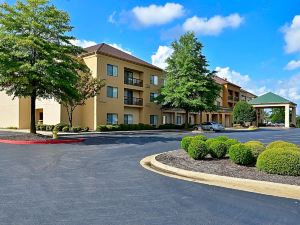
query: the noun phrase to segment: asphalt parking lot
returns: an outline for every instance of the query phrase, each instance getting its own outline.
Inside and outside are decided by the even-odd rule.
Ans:
[[[300,202],[295,200],[274,197],[187,182],[159,175],[146,170],[140,166],[139,161],[146,156],[160,152],[178,149],[180,139],[189,132],[140,132],[138,133],[89,135],[84,143],[78,144],[54,145],[14,145],[0,144],[0,224],[10,224],[35,225],[39,224],[64,225],[138,225],[215,224],[229,225],[242,224],[272,225],[299,224],[300,218]],[[284,140],[300,144],[300,129],[278,130],[263,129],[255,132],[231,132],[206,134],[210,136],[225,135],[244,141],[255,139],[266,143],[276,140]],[[8,134],[0,131],[0,136]]]

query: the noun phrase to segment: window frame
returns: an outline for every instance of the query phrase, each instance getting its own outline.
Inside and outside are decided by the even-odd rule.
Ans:
[[[156,75],[151,75],[150,78],[150,84],[154,85],[158,85],[158,76]]]
[[[124,114],[124,125],[125,123],[127,125],[134,124],[133,121],[134,123],[133,114]],[[131,122],[130,124],[129,122],[130,120],[128,120],[128,116],[131,117]],[[126,121],[125,119],[126,117],[127,119]]]
[[[107,97],[110,98],[118,98],[118,87],[108,86],[107,87]],[[109,93],[111,93],[109,91],[110,87],[112,90],[112,94],[110,97]],[[115,93],[114,89],[115,91],[116,89],[116,96],[114,95]]]
[[[158,126],[158,115],[150,115],[150,125],[156,126],[157,124]],[[155,120],[153,122],[155,123],[152,123],[152,118]]]
[[[113,77],[118,77],[118,67],[117,65],[107,64],[107,75]],[[112,68],[109,68],[110,67]],[[111,72],[113,73],[110,73]]]
[[[150,102],[156,102],[156,100],[154,100],[158,97],[158,93],[154,92],[150,92]]]
[[[117,125],[118,123],[118,114],[116,113],[107,113],[106,121],[107,125]],[[111,123],[109,120],[109,116],[113,116],[111,117],[112,119]],[[116,116],[116,120],[115,120],[114,121],[114,116]],[[116,123],[114,122],[116,121]]]

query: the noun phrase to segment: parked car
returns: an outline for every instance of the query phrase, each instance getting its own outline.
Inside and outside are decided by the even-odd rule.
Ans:
[[[205,122],[200,125],[194,126],[196,127],[194,128],[199,130],[200,126],[203,130],[216,131],[221,131],[225,130],[224,126],[221,124],[214,122]]]

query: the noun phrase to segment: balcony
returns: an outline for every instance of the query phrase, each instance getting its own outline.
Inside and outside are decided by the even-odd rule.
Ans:
[[[130,105],[143,106],[143,100],[142,98],[128,97],[125,96],[124,99],[124,104],[126,105]]]
[[[139,87],[143,87],[143,80],[138,79],[134,78],[125,78],[124,83],[124,84],[131,85]]]
[[[229,100],[233,101],[234,97],[230,95],[228,96],[228,100]]]
[[[234,101],[239,101],[239,97],[234,97]]]

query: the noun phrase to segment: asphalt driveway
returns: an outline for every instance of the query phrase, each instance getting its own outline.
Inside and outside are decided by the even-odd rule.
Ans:
[[[83,144],[57,145],[12,145],[0,144],[0,224],[10,224],[35,225],[42,224],[57,225],[165,225],[175,225],[218,224],[227,225],[243,224],[272,225],[299,224],[300,218],[300,202],[295,200],[274,197],[204,185],[179,180],[159,175],[146,170],[139,165],[139,161],[146,156],[153,154],[178,148],[180,138],[188,133],[165,132],[157,133],[140,132],[139,134],[114,134],[92,135]],[[300,129],[288,130],[263,130],[256,132],[228,132],[227,135],[244,141],[254,139],[267,143],[273,140],[283,139],[300,144]],[[208,134],[212,136],[221,134]]]

